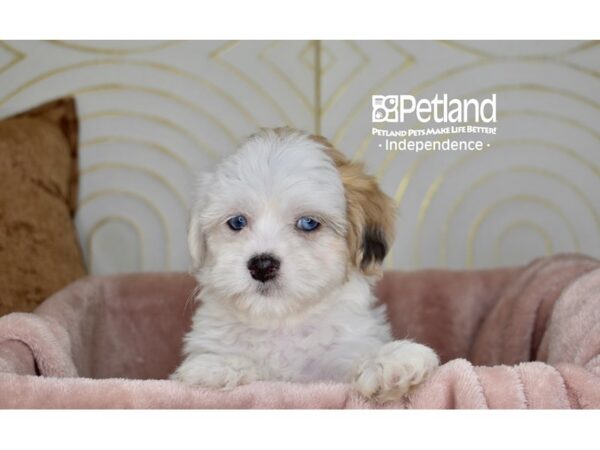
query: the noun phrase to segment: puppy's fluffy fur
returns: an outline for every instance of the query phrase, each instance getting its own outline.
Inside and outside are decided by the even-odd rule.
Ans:
[[[247,140],[236,153],[224,160],[215,171],[201,177],[192,213],[188,239],[195,274],[201,287],[197,298],[202,299],[184,343],[185,358],[172,377],[186,383],[221,388],[228,388],[259,380],[281,380],[303,382],[327,380],[352,383],[363,395],[384,401],[397,398],[426,377],[438,364],[438,358],[430,348],[410,341],[394,341],[382,307],[375,307],[372,285],[381,272],[381,263],[393,239],[394,221],[393,203],[378,187],[374,179],[363,172],[361,165],[351,163],[324,138],[287,128],[263,130]],[[249,268],[249,261],[258,255],[267,255],[278,261],[274,277],[267,280],[256,280]],[[308,217],[320,224],[314,231],[304,231],[297,226],[299,218]],[[226,223],[239,215],[245,218],[245,227],[235,231]]]

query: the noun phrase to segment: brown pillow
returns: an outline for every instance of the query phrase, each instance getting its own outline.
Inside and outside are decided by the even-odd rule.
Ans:
[[[86,274],[72,219],[76,208],[78,179],[78,122],[74,98],[65,98],[50,102],[18,115],[0,121],[0,315],[15,311],[31,311],[46,298],[72,281]]]

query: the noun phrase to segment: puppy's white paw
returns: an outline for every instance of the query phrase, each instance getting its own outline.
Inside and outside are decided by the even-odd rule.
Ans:
[[[439,364],[439,360],[435,352],[427,346],[409,341],[393,341],[383,345],[374,357],[368,359],[360,365],[353,381],[353,385],[360,393],[369,398],[373,398],[382,402],[399,399],[413,387],[425,379]]]
[[[197,355],[190,355],[171,376],[171,379],[180,381],[186,384],[225,389],[229,389],[258,380],[259,374],[257,369],[253,362],[246,358],[235,356],[226,356],[210,354],[201,354]]]

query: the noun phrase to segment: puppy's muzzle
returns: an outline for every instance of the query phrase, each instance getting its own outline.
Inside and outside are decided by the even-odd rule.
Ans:
[[[277,258],[270,254],[261,254],[253,257],[249,260],[247,266],[252,278],[264,283],[276,277],[280,266],[280,262]]]

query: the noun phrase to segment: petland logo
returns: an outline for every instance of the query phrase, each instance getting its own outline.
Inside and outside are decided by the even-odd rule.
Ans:
[[[443,94],[441,98],[437,93],[432,100],[424,99],[417,100],[413,95],[372,95],[372,122],[377,123],[387,122],[392,123],[402,123],[414,116],[421,123],[428,123],[432,122],[439,123],[496,123],[496,93],[489,98],[480,101],[476,99],[449,99],[447,94]]]
[[[387,151],[407,151],[417,153],[423,151],[480,151],[491,146],[489,140],[476,135],[496,135],[497,128],[489,125],[496,123],[496,93],[480,101],[476,99],[449,99],[447,94],[437,94],[431,99],[417,99],[411,95],[372,95],[372,123],[409,123],[411,128],[390,129],[373,126],[371,135],[386,139],[377,145]]]

